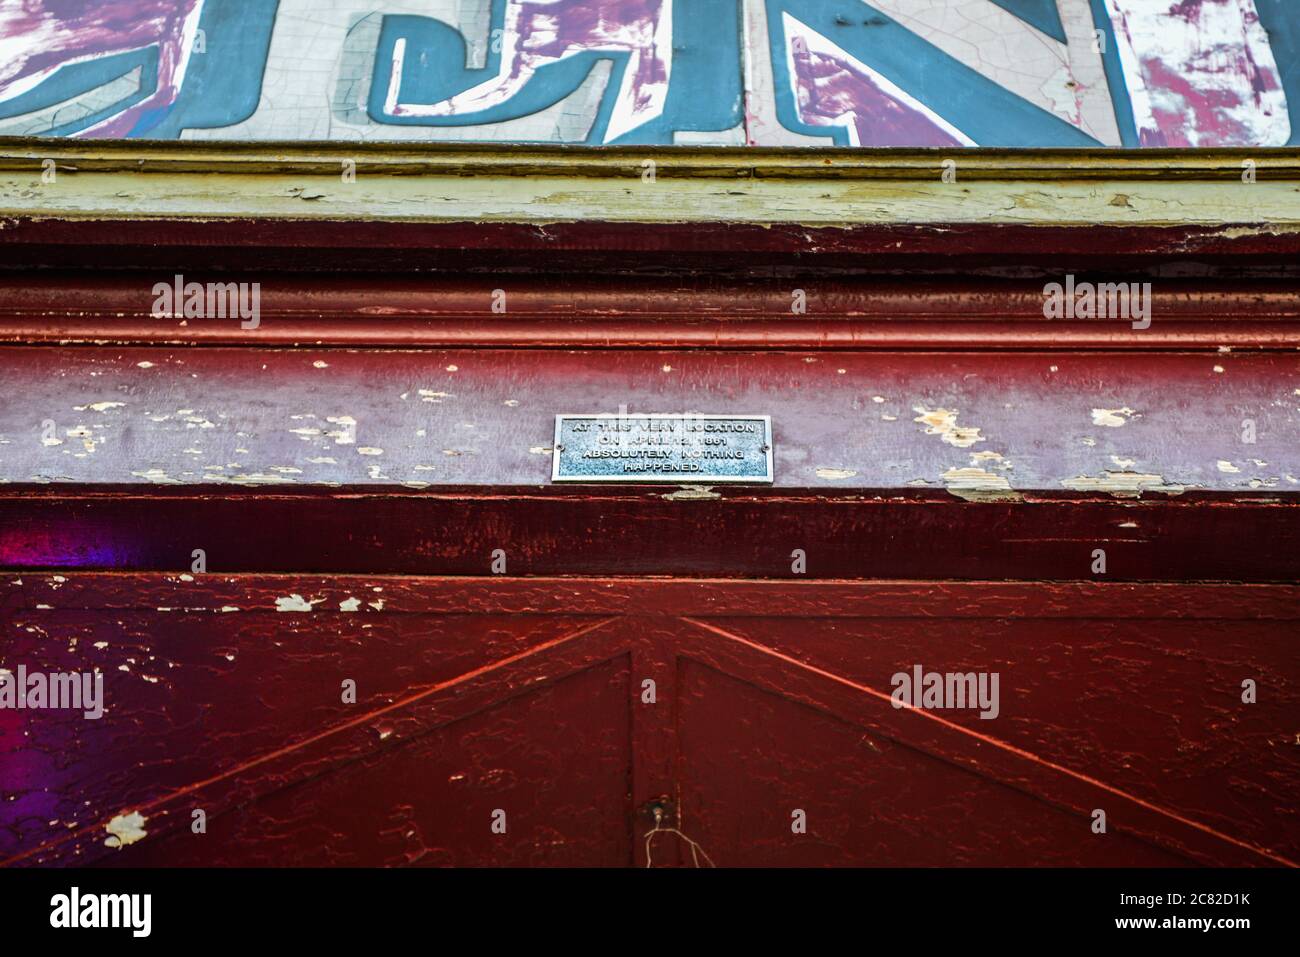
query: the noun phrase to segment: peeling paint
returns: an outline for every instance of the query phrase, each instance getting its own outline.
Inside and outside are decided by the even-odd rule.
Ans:
[[[109,836],[104,843],[107,847],[118,848],[126,846],[136,842],[147,836],[144,826],[147,820],[139,811],[123,815],[118,815],[111,819],[106,826]]]
[[[146,479],[150,482],[156,484],[182,484],[180,480],[170,477],[162,469],[152,468],[154,469],[132,471],[131,475]]]
[[[694,485],[687,485],[673,492],[662,494],[661,498],[670,501],[695,501],[720,499],[721,495],[708,486]]]
[[[1107,470],[1101,476],[1080,476],[1063,480],[1061,484],[1068,489],[1085,492],[1104,492],[1116,497],[1137,498],[1144,492],[1158,492],[1171,495],[1182,494],[1186,489],[1186,485],[1166,484],[1163,477],[1157,474]]]
[[[254,486],[270,484],[294,484],[294,480],[284,475],[260,473],[247,474],[231,476],[205,475],[205,479],[217,482],[245,486]]]
[[[815,474],[820,478],[828,480],[841,480],[853,477],[858,473],[854,470],[835,468],[817,468]]]
[[[970,454],[972,464],[977,465],[981,463],[991,463],[991,467],[1003,470],[1010,470],[1014,468],[1013,464],[1000,453],[989,450],[983,450]]]
[[[942,441],[955,447],[964,448],[985,440],[980,434],[980,427],[958,426],[956,422],[958,411],[943,409],[929,410],[919,405],[912,408],[919,415],[912,421],[927,425],[925,433],[929,435],[939,435]]]
[[[327,422],[342,426],[342,429],[329,431],[325,433],[328,437],[333,438],[336,445],[355,444],[356,421],[353,417],[345,415],[336,417],[327,417]]]
[[[951,467],[942,474],[947,489],[951,494],[969,501],[1018,501],[1023,498],[1022,494],[1012,489],[1007,477],[990,471],[985,464],[1005,472],[1014,466],[999,453],[988,449],[970,454],[971,465],[963,467]]]
[[[1116,427],[1124,426],[1130,418],[1137,414],[1130,408],[1124,407],[1115,409],[1094,408],[1091,410],[1092,416],[1092,423],[1099,426]]]

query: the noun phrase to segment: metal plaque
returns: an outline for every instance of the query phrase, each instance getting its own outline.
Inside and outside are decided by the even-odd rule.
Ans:
[[[770,417],[766,415],[672,414],[611,413],[607,414],[560,414],[556,416],[553,455],[552,480],[556,482],[692,483],[772,483],[773,461]]]

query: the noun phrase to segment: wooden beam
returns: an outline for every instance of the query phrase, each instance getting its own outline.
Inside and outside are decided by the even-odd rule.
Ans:
[[[440,146],[154,143],[0,139],[0,216],[15,219],[235,219],[554,224],[567,222],[800,224],[809,227],[938,223],[1052,226],[1224,226],[1226,238],[1300,232],[1300,150],[1120,151],[765,150],[761,149],[630,147],[580,151],[558,147]]]

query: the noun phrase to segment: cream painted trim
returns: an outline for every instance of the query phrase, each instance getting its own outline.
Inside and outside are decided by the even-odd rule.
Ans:
[[[472,221],[543,223],[573,221],[791,223],[826,226],[950,223],[1060,225],[1213,225],[1246,227],[1248,232],[1300,232],[1300,150],[1127,151],[883,150],[656,147],[587,148],[385,144],[106,142],[0,138],[0,217],[76,219],[291,219],[435,222]],[[945,160],[955,161],[955,182],[942,181]],[[1243,182],[1244,162],[1254,163],[1256,182]],[[42,181],[47,161],[53,161],[54,182]],[[355,163],[355,182],[345,182],[341,173]]]

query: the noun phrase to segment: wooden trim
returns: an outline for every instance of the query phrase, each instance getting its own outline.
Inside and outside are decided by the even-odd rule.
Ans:
[[[490,313],[492,277],[358,276],[275,275],[261,282],[261,321],[257,329],[243,329],[238,323],[188,322],[151,316],[153,281],[172,277],[162,272],[155,275],[75,273],[0,275],[0,343],[291,346],[305,343],[384,348],[657,348],[857,350],[902,349],[1019,350],[1070,349],[1147,351],[1177,349],[1252,351],[1300,349],[1300,304],[1291,281],[1240,283],[1155,279],[1151,295],[1153,323],[1137,331],[1128,320],[1046,320],[1043,315],[1043,280],[821,278],[797,281],[807,288],[807,313],[791,315],[791,281],[579,276],[571,279],[499,280],[511,290],[508,314]]]
[[[43,219],[239,219],[422,222],[794,223],[809,226],[951,223],[1050,226],[1232,226],[1226,238],[1300,233],[1300,150],[1078,150],[881,151],[634,147],[599,149],[440,145],[158,143],[4,139],[0,141],[0,217]],[[943,163],[956,162],[956,182],[942,182]],[[1243,183],[1242,163],[1255,162],[1256,182]],[[54,183],[41,182],[45,161],[53,161]],[[356,182],[343,182],[344,164],[355,163]],[[654,182],[642,176],[652,161]]]
[[[0,171],[40,170],[43,160],[50,158],[67,171],[337,176],[342,162],[356,161],[359,171],[393,175],[483,175],[640,178],[645,159],[654,159],[660,174],[698,178],[892,179],[922,181],[939,178],[947,158],[958,162],[958,179],[1057,181],[1061,180],[1168,179],[1240,182],[1243,159],[1255,160],[1259,180],[1300,179],[1300,148],[1122,149],[1067,149],[789,148],[690,146],[652,146],[579,147],[554,145],[373,142],[76,140],[39,137],[0,137]]]
[[[74,489],[11,487],[0,493],[0,569],[26,580],[43,572],[98,571],[189,573],[195,548],[204,549],[211,577],[241,574],[398,575],[491,579],[493,550],[506,552],[509,575],[527,578],[637,576],[667,576],[692,579],[874,580],[1094,582],[1094,549],[1105,550],[1107,582],[1179,582],[1300,583],[1300,510],[1292,497],[1200,493],[1141,501],[1029,494],[1014,502],[966,502],[943,493],[821,493],[811,490],[730,489],[695,497],[660,489],[509,488],[228,490],[211,487]],[[792,573],[793,548],[804,549],[808,564],[803,576]]]
[[[59,575],[24,573],[21,587],[0,579],[0,595],[21,591],[21,610],[13,613],[27,623],[74,611],[114,612],[158,610],[159,606],[173,607],[178,614],[279,614],[274,597],[295,593],[313,600],[312,617],[475,614],[490,607],[500,613],[604,618],[625,613],[733,618],[768,617],[777,606],[783,615],[853,619],[1208,620],[1294,621],[1300,618],[1300,586],[1285,584],[964,581],[892,580],[741,580],[718,578],[655,580],[656,600],[649,606],[640,599],[647,580],[635,578],[576,579],[569,577],[418,577],[397,575],[209,574],[180,579],[177,574],[64,570]],[[339,611],[340,602],[359,594],[382,594],[382,605],[361,603],[354,612]],[[1032,600],[1049,593],[1052,601]],[[250,595],[269,596],[250,603]]]

